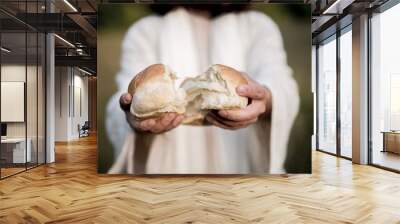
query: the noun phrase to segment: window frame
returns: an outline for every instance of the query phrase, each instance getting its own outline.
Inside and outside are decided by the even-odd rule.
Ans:
[[[316,150],[320,152],[326,153],[331,155],[349,160],[353,158],[342,155],[341,150],[341,128],[340,107],[341,99],[340,94],[341,74],[340,59],[341,61],[340,52],[340,37],[348,32],[352,32],[352,24],[351,22],[336,30],[336,32],[325,38],[317,42],[316,47],[315,55],[316,59],[316,93],[317,91],[316,98],[316,123],[317,121],[316,128]],[[320,130],[319,129],[319,124],[320,120],[319,116],[320,100],[318,96],[320,91],[319,80],[320,76],[319,69],[320,68],[319,61],[319,48],[322,43],[326,44],[331,41],[336,41],[336,102],[336,149],[335,153],[330,152],[326,150],[320,148],[319,137]],[[342,22],[339,19],[338,23]],[[349,18],[344,18],[345,20]]]
[[[373,37],[372,30],[373,32],[372,24],[372,20],[375,15],[383,13],[391,8],[400,4],[400,0],[389,0],[381,5],[368,11],[368,32],[367,36],[368,40],[367,47],[368,45],[368,66],[367,70],[368,88],[368,94],[367,98],[368,104],[368,109],[367,113],[368,119],[368,126],[367,124],[368,132],[368,145],[367,160],[367,164],[371,166],[397,173],[400,173],[400,170],[399,170],[382,165],[373,162],[373,155],[374,151],[373,146],[373,132],[372,121],[373,117],[372,110],[373,105],[372,100],[373,89],[372,86],[372,81],[373,73],[372,75],[373,67],[372,69],[373,60],[372,62],[373,56],[372,46],[373,44]]]
[[[44,32],[33,27],[21,20],[17,18],[11,13],[4,9],[0,7],[1,12],[7,14],[12,19],[24,26],[22,30],[14,31],[25,35],[25,80],[24,119],[25,133],[24,137],[25,141],[25,164],[24,169],[5,176],[3,176],[1,164],[0,165],[0,180],[2,180],[37,167],[47,164],[47,109],[47,69],[47,32]],[[35,163],[28,166],[27,158],[28,136],[27,95],[27,85],[28,81],[27,77],[28,73],[27,69],[28,63],[28,33],[32,34],[36,36],[36,59],[35,63],[36,87],[35,95],[36,99],[36,122],[34,122],[36,126],[36,136],[32,137],[36,139],[37,143],[36,148],[36,159]],[[43,49],[41,49],[43,62],[41,72],[43,85],[42,88],[44,88],[42,96],[45,96],[42,100],[43,105],[40,106],[44,108],[43,115],[43,133],[43,142],[42,149],[43,155],[41,155],[43,162],[39,162],[39,145],[38,141],[39,137],[39,112],[38,114],[39,106],[39,84],[38,77],[39,73],[38,69],[39,63],[39,36],[42,36],[41,42]],[[10,33],[0,29],[0,46],[2,45],[1,38],[3,33]],[[0,83],[2,78],[1,76],[2,58],[0,53]],[[38,9],[39,0],[36,0],[32,2],[36,4],[36,10],[38,13],[39,7]],[[27,4],[25,4],[25,17],[27,14]],[[0,159],[1,155],[1,143],[0,145]],[[27,0],[22,2],[27,3]],[[46,6],[46,13],[48,9]]]

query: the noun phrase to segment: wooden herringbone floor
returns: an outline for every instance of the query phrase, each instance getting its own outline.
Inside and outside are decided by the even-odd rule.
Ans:
[[[400,223],[400,175],[368,166],[351,165],[351,162],[318,152],[313,152],[313,175],[301,175],[253,177],[238,176],[220,177],[138,177],[97,175],[96,170],[96,142],[94,136],[80,141],[57,145],[57,163],[40,167],[7,179],[0,181],[0,223],[178,223],[374,223]]]

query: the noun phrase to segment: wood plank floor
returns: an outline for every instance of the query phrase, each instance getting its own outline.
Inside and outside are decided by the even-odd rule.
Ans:
[[[1,169],[1,173],[2,177],[6,177],[20,172],[25,171],[25,167],[21,168],[23,167],[18,167],[16,168],[12,167],[8,167],[6,168],[2,167]]]
[[[57,144],[56,163],[40,167],[0,181],[0,223],[179,223],[374,223],[400,223],[400,175],[368,166],[352,165],[351,162],[318,152],[313,152],[313,175],[265,176],[236,176],[142,177],[97,175],[96,170],[96,139],[91,137],[67,144]]]

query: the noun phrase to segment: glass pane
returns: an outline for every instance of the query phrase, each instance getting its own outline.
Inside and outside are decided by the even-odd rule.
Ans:
[[[318,89],[319,87],[318,96],[318,149],[332,153],[336,153],[336,41],[334,38],[333,40],[325,44],[319,46],[318,51]]]
[[[340,109],[341,131],[341,155],[351,158],[352,156],[352,34],[351,30],[340,36],[340,39],[340,97]]]
[[[26,160],[30,158],[30,151],[26,151],[26,134],[25,111],[26,74],[26,33],[24,32],[15,33],[11,32],[3,32],[1,35],[1,46],[3,50],[1,50],[1,120],[2,128],[1,151],[1,155],[2,177],[8,176],[25,170]]]
[[[46,58],[45,49],[45,35],[39,32],[38,39],[38,144],[38,163],[41,164],[45,163],[45,56]]]
[[[27,108],[26,106],[27,114],[27,140],[28,146],[27,150],[31,152],[28,159],[27,165],[28,169],[37,165],[37,124],[37,115],[38,117],[37,108],[38,99],[37,90],[37,75],[38,51],[37,47],[38,43],[38,38],[36,30],[27,29],[27,78],[26,83],[27,89],[26,100]],[[27,12],[27,18],[33,24],[37,22],[37,17],[31,17],[32,13],[37,13],[38,9],[37,1],[29,1],[26,8],[25,12]]]
[[[27,72],[27,93],[26,97],[27,109],[27,133],[28,151],[30,148],[30,152],[27,164],[28,168],[33,167],[37,165],[37,161],[38,153],[37,155],[38,145],[37,141],[38,123],[38,118],[37,120],[38,113],[37,109],[38,99],[37,76],[38,70],[37,66],[38,60],[37,52],[38,38],[36,32],[28,32],[27,35]]]
[[[400,170],[400,101],[400,64],[398,60],[398,52],[400,52],[400,30],[393,27],[398,27],[398,21],[400,21],[400,5],[396,5],[390,9],[380,14],[375,15],[372,19],[372,66],[372,97],[371,101],[372,107],[371,117],[372,123],[371,127],[372,137],[372,163],[393,169]]]

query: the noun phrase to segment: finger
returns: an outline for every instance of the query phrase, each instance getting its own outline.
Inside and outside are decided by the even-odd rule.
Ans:
[[[241,96],[242,96],[257,100],[264,99],[266,96],[266,89],[262,86],[258,84],[252,83],[245,85],[241,85],[236,88],[237,93]]]
[[[184,115],[180,115],[176,116],[174,120],[172,122],[172,127],[174,128],[178,126],[183,120],[185,117]]]
[[[178,115],[175,113],[170,113],[166,115],[162,120],[162,124],[165,131],[171,129],[174,121]]]
[[[234,128],[241,128],[246,127],[251,124],[257,122],[258,118],[258,117],[253,118],[249,120],[240,121],[236,121],[228,120],[222,117],[217,114],[212,113],[208,113],[210,114],[208,115],[212,117],[220,123],[224,124],[225,125]]]
[[[172,129],[177,127],[183,120],[184,119],[184,115],[177,115],[175,118],[166,129],[166,131],[168,131]]]
[[[206,119],[207,121],[213,125],[214,125],[221,128],[226,129],[232,129],[232,128],[226,125],[225,125],[214,118],[212,116],[208,115],[207,114]]]
[[[149,131],[156,125],[156,121],[153,117],[153,119],[149,119],[141,121],[137,121],[135,127],[136,125],[136,128],[142,131]]]
[[[168,113],[164,115],[156,120],[156,124],[149,130],[154,133],[159,133],[164,132],[169,125],[172,121],[175,116],[174,113]]]
[[[251,117],[248,119],[241,120],[239,121],[231,120],[227,118],[220,115],[219,112],[219,111],[214,112],[216,113],[211,113],[214,118],[215,118],[219,121],[223,123],[230,124],[243,123],[250,122],[254,120],[257,120],[258,117],[257,116],[255,117]]]
[[[211,116],[215,119],[221,123],[231,127],[245,127],[253,123],[257,122],[258,118],[259,117],[251,118],[250,120],[236,121],[229,120],[222,117],[217,114],[210,114],[210,116]]]
[[[168,113],[164,115],[160,118],[160,125],[166,127],[171,124],[174,119],[175,119],[176,115],[176,113]]]
[[[131,124],[132,123],[136,120],[134,115],[127,111],[125,111],[125,115],[126,119],[128,122],[129,123]]]
[[[123,109],[125,111],[129,111],[130,109],[130,107],[132,99],[132,95],[128,93],[125,93],[121,95],[120,100],[120,105],[121,109]]]
[[[129,111],[125,111],[125,116],[127,121],[131,128],[136,129],[138,121],[135,116],[130,113]]]
[[[150,131],[153,133],[160,133],[164,130],[164,126],[162,124],[161,126],[160,119],[157,119],[156,122],[156,124],[152,126],[149,130]]]
[[[236,121],[242,121],[251,120],[258,117],[265,109],[262,102],[257,101],[253,101],[252,103],[243,109],[222,110],[221,110],[217,113],[222,117],[229,120]]]

